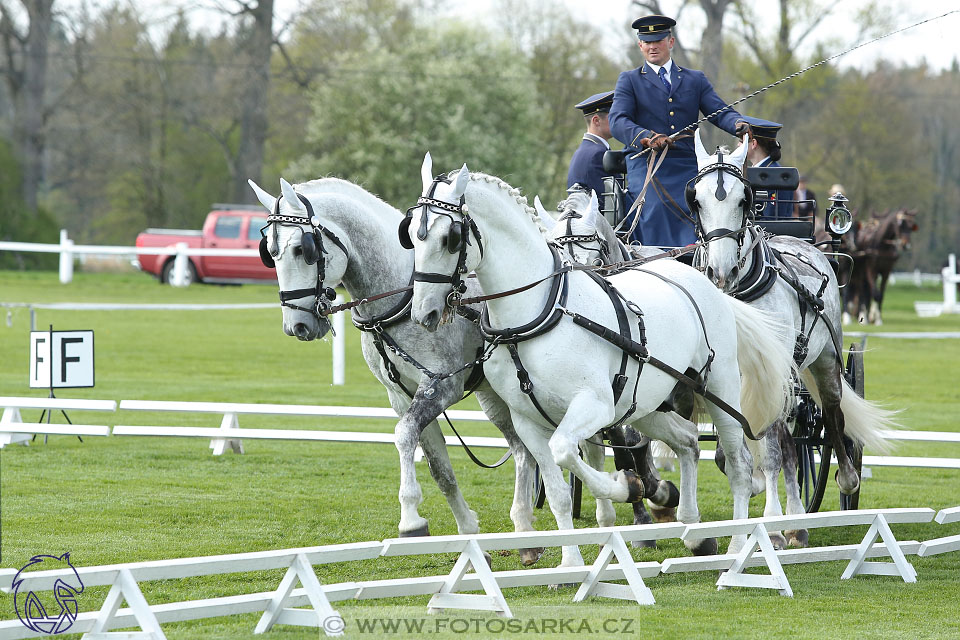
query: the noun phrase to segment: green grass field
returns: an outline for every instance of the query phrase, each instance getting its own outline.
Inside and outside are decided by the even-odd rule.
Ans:
[[[19,568],[33,555],[70,553],[74,564],[86,566],[383,539],[397,535],[398,462],[394,447],[381,445],[246,441],[246,455],[211,456],[206,440],[181,438],[51,438],[28,446],[8,446],[2,450],[2,567]],[[505,591],[514,613],[528,630],[557,622],[553,635],[583,633],[597,637],[790,637],[927,638],[960,637],[960,552],[929,558],[909,558],[920,574],[916,585],[877,575],[840,582],[843,562],[785,567],[796,597],[789,599],[762,590],[715,590],[716,573],[671,574],[647,581],[658,603],[652,608],[603,598],[572,605],[573,589],[524,588]],[[93,329],[96,337],[96,388],[59,391],[61,397],[387,406],[386,394],[362,363],[356,331],[348,323],[346,386],[331,385],[330,342],[303,343],[282,334],[279,307],[267,310],[205,311],[37,311],[37,329]],[[867,397],[903,410],[900,421],[908,428],[958,432],[960,394],[955,379],[960,341],[871,338],[865,360]],[[0,302],[182,302],[223,303],[276,302],[275,286],[169,288],[143,275],[77,274],[71,285],[59,285],[56,273],[0,272]],[[484,614],[450,613],[441,624],[426,615],[426,596],[383,601],[347,601],[334,604],[347,621],[347,637],[365,637],[359,622],[378,619],[427,620],[422,631],[376,629],[379,635],[454,637],[514,636]],[[960,504],[960,472],[875,467],[863,484],[861,508],[928,506],[937,509]],[[511,530],[512,464],[493,471],[476,468],[459,449],[450,451],[462,490],[486,532]],[[276,589],[283,572],[273,571],[141,584],[151,604]],[[393,558],[318,567],[318,577],[325,583],[448,573],[456,557],[442,555]],[[29,311],[17,307],[0,326],[0,396],[47,395],[27,386]],[[940,289],[901,285],[889,291],[883,331],[960,331],[960,316],[918,319],[912,301],[939,299]],[[258,615],[242,615],[163,626],[169,639],[250,637]],[[70,419],[87,424],[167,424],[219,426],[218,415],[75,412]],[[240,426],[393,431],[392,421],[260,417],[241,417]],[[731,517],[728,483],[711,462],[701,465],[700,506],[704,521]],[[417,466],[425,496],[421,511],[435,535],[457,533],[451,513],[423,464]],[[897,538],[922,540],[960,532],[960,525],[935,525],[895,526]],[[812,531],[812,545],[858,543],[866,528]],[[959,445],[903,444],[897,454],[960,457]],[[672,539],[656,550],[633,550],[637,560],[657,560],[687,553],[680,542]],[[99,608],[107,589],[87,588],[79,599],[82,612]],[[317,630],[279,626],[269,633],[280,638],[316,638]],[[497,571],[521,567],[514,553],[492,557]],[[0,619],[14,618],[12,595],[0,595]],[[498,435],[491,426],[463,424],[470,435]],[[585,502],[581,527],[595,526],[593,511]],[[560,550],[550,549],[539,566],[557,565]],[[630,506],[618,505],[618,524],[630,523]],[[537,527],[554,529],[552,515],[540,512]],[[824,510],[837,504],[836,489],[829,489]],[[761,515],[762,497],[751,501],[751,513]],[[587,562],[596,557],[597,547],[583,548]],[[39,412],[24,411],[24,421],[39,420]],[[481,451],[492,461],[499,452]],[[462,408],[478,408],[472,398]]]

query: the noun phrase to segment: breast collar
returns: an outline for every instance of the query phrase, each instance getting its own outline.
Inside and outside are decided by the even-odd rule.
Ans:
[[[483,306],[480,319],[480,331],[485,340],[491,342],[513,344],[528,340],[543,334],[552,329],[564,315],[562,308],[565,307],[568,293],[568,270],[561,270],[562,262],[558,251],[553,245],[548,244],[553,257],[554,271],[558,272],[552,281],[551,290],[546,303],[539,315],[532,321],[518,328],[495,329],[490,324],[487,304]]]
[[[733,292],[733,296],[737,299],[747,303],[757,300],[769,291],[775,283],[778,275],[776,254],[760,231],[752,225],[747,225],[751,233],[760,233],[761,236],[755,244],[751,252],[751,265],[749,271],[743,274],[738,281],[737,289]]]

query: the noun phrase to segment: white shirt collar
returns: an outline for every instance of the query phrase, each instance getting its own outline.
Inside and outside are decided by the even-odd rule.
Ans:
[[[672,77],[672,71],[673,63],[671,58],[663,65],[662,65],[666,72],[666,76],[669,82]],[[658,75],[661,67],[652,63],[648,62],[646,64],[653,70],[654,74]]]
[[[583,139],[593,141],[603,145],[608,149],[610,149],[610,145],[606,140],[599,136],[586,131],[583,136]]]
[[[770,156],[768,155],[752,166],[756,167],[760,167],[764,166],[764,163],[770,160]]]

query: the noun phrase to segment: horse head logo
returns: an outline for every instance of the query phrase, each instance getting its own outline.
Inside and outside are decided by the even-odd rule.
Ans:
[[[12,582],[15,610],[20,621],[28,628],[35,632],[50,635],[66,632],[75,622],[78,612],[77,596],[84,591],[84,586],[76,569],[71,565],[68,552],[60,556],[41,555],[35,556],[17,573]],[[67,569],[71,570],[65,577],[57,578],[52,589],[53,599],[47,598],[46,607],[42,598],[34,591],[21,592],[25,571]]]

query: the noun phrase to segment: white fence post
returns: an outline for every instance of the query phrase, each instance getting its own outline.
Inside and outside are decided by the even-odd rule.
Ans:
[[[187,243],[176,243],[176,256],[174,262],[174,267],[171,275],[170,284],[177,287],[185,287],[190,284],[187,278],[187,268],[188,258],[184,252],[188,247]]]
[[[333,341],[333,385],[345,385],[345,356],[344,313],[338,313],[333,315],[333,327],[335,335]],[[343,304],[344,300],[342,296],[338,294],[334,301],[335,305]]]
[[[944,302],[943,307],[945,312],[951,312],[956,309],[957,302],[956,289],[957,281],[956,258],[955,254],[949,254],[948,259],[948,265],[942,269],[942,275]]]
[[[67,230],[61,228],[60,233],[60,247],[61,245],[59,268],[59,279],[62,284],[66,284],[72,282],[73,270],[73,254],[70,250],[75,243],[67,237]]]

